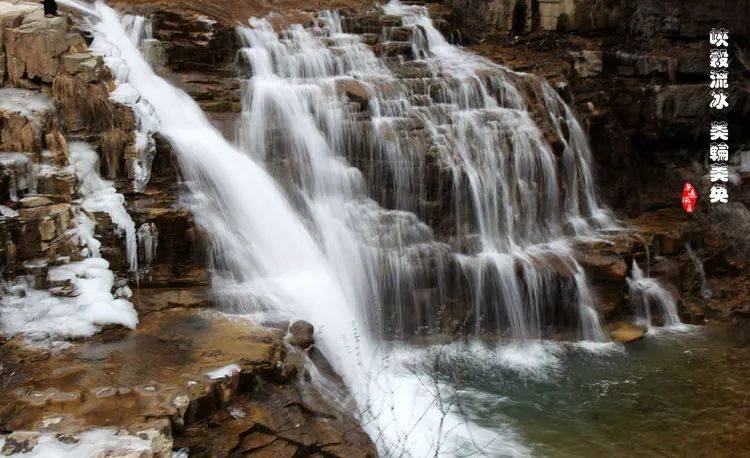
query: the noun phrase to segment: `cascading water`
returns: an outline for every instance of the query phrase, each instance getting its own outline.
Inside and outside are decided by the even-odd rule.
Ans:
[[[416,55],[437,56],[428,60],[433,76],[453,66],[474,69],[449,82],[435,78],[441,102],[412,105],[417,96],[357,36],[343,33],[340,18],[334,13],[322,13],[311,28],[296,25],[278,34],[267,20],[254,19],[238,32],[244,47],[240,58],[248,78],[244,91],[242,121],[238,131],[238,143],[246,154],[267,164],[270,171],[289,185],[287,193],[309,221],[340,281],[346,285],[349,299],[369,325],[365,333],[381,331],[387,336],[408,336],[416,326],[431,327],[439,312],[438,307],[446,294],[446,265],[453,260],[472,284],[477,324],[483,314],[491,313],[496,329],[508,328],[515,341],[524,344],[543,335],[541,327],[556,322],[548,307],[560,292],[555,274],[567,273],[581,335],[584,340],[605,341],[583,271],[572,255],[564,234],[591,235],[595,228],[613,226],[606,212],[597,207],[593,193],[585,135],[567,106],[546,83],[538,81],[540,97],[561,137],[565,125],[563,160],[570,170],[564,178],[557,178],[557,160],[523,103],[523,98],[504,71],[449,46],[441,36],[437,45],[415,51]],[[463,213],[467,198],[474,220],[456,222],[458,236],[468,238],[462,226],[478,227],[480,246],[473,254],[453,253],[449,244],[438,242],[431,229],[409,210],[417,211],[409,194],[423,187],[420,154],[410,142],[413,138],[398,139],[393,133],[413,121],[422,126],[443,162],[451,168],[457,214]],[[396,185],[399,211],[387,210],[370,199],[363,175],[349,163],[361,161],[359,154],[383,157]],[[413,292],[431,281],[436,293],[427,307],[419,303]],[[368,102],[356,108],[342,93],[355,93]],[[479,70],[497,70],[487,86],[476,74]],[[423,13],[418,13],[421,27],[440,36]],[[560,198],[560,181],[564,181],[570,194],[564,205]],[[255,310],[254,297],[239,310]],[[501,105],[492,93],[504,92]],[[521,208],[521,218],[513,214],[512,207]]]
[[[125,31],[115,11],[100,3],[96,5],[95,38],[92,48],[103,54],[108,65],[114,69],[135,99],[148,101],[159,121],[159,132],[172,143],[190,191],[195,219],[211,237],[216,273],[214,284],[220,294],[247,308],[273,309],[278,313],[311,321],[322,331],[316,342],[346,383],[356,401],[365,427],[385,453],[429,452],[439,446],[469,453],[479,444],[488,451],[507,454],[514,450],[526,450],[508,436],[496,441],[497,434],[477,426],[468,431],[466,422],[456,417],[453,412],[437,410],[432,397],[422,391],[421,383],[399,364],[396,353],[389,355],[376,345],[370,334],[368,319],[361,304],[367,283],[357,276],[369,274],[357,263],[367,255],[346,262],[347,249],[354,249],[354,235],[327,212],[342,211],[326,204],[326,197],[336,196],[332,189],[307,183],[307,191],[314,190],[308,203],[317,227],[313,232],[296,213],[275,182],[251,157],[240,153],[215,130],[189,96],[169,84],[153,72]],[[330,174],[341,172],[352,176],[353,168],[335,168]],[[358,192],[355,179],[350,182],[352,196]],[[360,209],[354,209],[350,217],[357,218]],[[343,177],[331,177],[336,186]],[[310,139],[315,142],[315,130],[310,130]],[[348,271],[339,263],[350,262]],[[326,161],[322,154],[313,159]]]
[[[685,244],[686,251],[696,270],[700,277],[701,283],[701,295],[704,299],[708,299],[712,297],[712,292],[708,283],[703,263],[700,259],[696,253],[689,244]]]
[[[404,362],[415,356],[407,346],[384,341],[436,326],[443,304],[456,301],[450,290],[464,288],[473,309],[474,331],[491,330],[504,333],[520,344],[537,342],[562,322],[578,327],[581,340],[606,341],[582,269],[573,256],[567,237],[594,234],[597,229],[614,227],[606,211],[596,205],[585,135],[568,107],[546,82],[490,64],[449,44],[434,27],[424,9],[392,2],[384,10],[403,19],[403,28],[410,30],[415,67],[424,74],[408,80],[396,77],[392,61],[378,58],[356,35],[346,34],[336,13],[320,13],[313,27],[294,26],[278,34],[266,20],[256,19],[239,31],[248,72],[236,149],[211,126],[195,102],[155,74],[137,48],[146,26],[140,19],[127,19],[125,28],[114,10],[97,3],[94,48],[117,74],[119,98],[130,105],[143,107],[149,121],[146,131],[157,130],[173,145],[190,192],[187,200],[198,223],[210,237],[214,266],[214,289],[228,309],[237,312],[268,311],[313,322],[319,330],[318,346],[349,385],[364,425],[384,454],[432,454],[450,450],[454,453],[529,454],[510,430],[488,431],[435,402],[436,396]],[[424,169],[437,165],[447,171],[452,223],[437,234],[424,220],[430,220],[427,203],[434,202]],[[378,167],[384,167],[393,192],[383,197],[367,187],[380,188]],[[559,143],[553,148],[539,123],[556,133]],[[138,235],[146,251],[151,236],[142,226]],[[436,392],[452,389],[439,380],[434,385]],[[380,159],[376,166],[359,170],[374,158]],[[535,108],[525,104],[530,95],[539,103]],[[533,110],[541,111],[543,121],[535,120]],[[286,184],[282,189],[268,172]]]
[[[631,302],[639,318],[650,331],[654,331],[654,321],[652,315],[652,310],[656,308],[663,321],[663,327],[669,329],[682,329],[686,327],[682,322],[679,316],[676,302],[672,294],[668,291],[655,279],[646,276],[635,260],[633,262],[631,277],[627,279]]]
[[[578,324],[582,340],[605,341],[582,269],[574,259],[564,236],[592,234],[595,228],[613,226],[607,212],[597,207],[589,166],[590,155],[583,131],[559,96],[543,80],[532,81],[552,126],[562,140],[565,177],[558,177],[558,161],[530,113],[512,78],[522,78],[451,46],[434,27],[423,9],[403,6],[394,2],[385,7],[387,13],[403,16],[404,25],[412,30],[413,52],[428,73],[417,82],[397,78],[386,59],[380,59],[355,35],[342,33],[341,19],[334,13],[321,14],[313,27],[296,26],[277,34],[268,21],[255,19],[239,32],[249,73],[243,100],[243,121],[237,135],[243,152],[268,164],[273,173],[297,186],[294,195],[314,223],[330,260],[346,283],[358,289],[356,302],[385,335],[399,337],[434,328],[441,305],[450,301],[446,282],[467,284],[477,333],[483,326],[507,332],[517,343],[541,337],[556,324],[555,300]],[[456,227],[443,243],[415,214],[424,215],[425,144],[450,173]],[[396,194],[391,203],[402,211],[386,210],[370,199],[363,175],[349,163],[361,163],[384,163]],[[385,189],[381,172],[369,173],[366,181]],[[366,102],[354,103],[342,94],[354,92]],[[568,195],[561,199],[563,183]]]
[[[479,245],[471,256],[460,256],[460,263],[470,278],[477,316],[484,315],[490,320],[510,328],[510,334],[517,340],[542,337],[542,326],[554,323],[549,306],[554,303],[557,273],[548,267],[557,263],[573,277],[574,294],[570,301],[578,304],[580,339],[599,341],[604,339],[582,269],[574,259],[563,236],[592,234],[594,229],[614,226],[607,212],[597,206],[589,164],[590,154],[584,133],[569,108],[545,81],[511,72],[450,45],[434,26],[424,7],[406,6],[394,1],[385,6],[385,13],[400,16],[404,25],[412,30],[411,38],[412,52],[429,71],[437,86],[430,88],[431,103],[424,107],[405,105],[405,114],[415,112],[432,138],[440,158],[451,170],[458,240],[466,239],[470,234],[462,228],[471,227],[479,233]],[[560,159],[556,157],[525,102],[521,86],[530,86],[531,91],[540,102],[542,114],[553,127],[563,145]],[[558,176],[557,169],[560,161],[565,174]],[[408,143],[396,147],[408,150]]]

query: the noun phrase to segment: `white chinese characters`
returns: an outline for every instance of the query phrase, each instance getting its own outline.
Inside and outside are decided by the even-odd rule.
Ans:
[[[710,73],[711,82],[710,83],[710,88],[715,89],[728,89],[728,71],[724,70],[711,70]]]
[[[712,47],[709,56],[710,73],[709,93],[710,97],[709,108],[722,112],[730,106],[729,95],[729,31],[724,28],[713,28],[709,34],[709,42]],[[711,162],[709,169],[709,178],[712,184],[709,196],[710,203],[727,203],[729,197],[726,185],[729,181],[730,173],[728,165],[729,157],[729,124],[724,121],[713,121],[710,126],[709,138],[711,142],[709,148],[709,158]]]
[[[711,45],[719,47],[728,47],[729,35],[729,31],[723,28],[717,29],[713,28],[710,32],[709,37],[709,41]]]
[[[724,141],[728,141],[729,137],[729,133],[728,124],[725,122],[712,122],[710,132],[710,137],[712,141],[720,140]]]
[[[728,203],[728,191],[724,185],[715,184],[711,188],[709,197],[710,203]]]
[[[711,161],[717,161],[724,162],[728,161],[728,150],[729,152],[728,143],[711,143],[709,151],[709,157]]]
[[[716,109],[721,110],[729,106],[727,95],[724,91],[712,91],[711,94],[712,98],[710,103],[710,107]]]

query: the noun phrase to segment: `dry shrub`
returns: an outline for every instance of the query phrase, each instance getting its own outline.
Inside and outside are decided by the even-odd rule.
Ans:
[[[53,80],[52,91],[53,97],[65,108],[72,109],[78,112],[82,123],[92,129],[100,130],[113,126],[115,119],[115,106],[109,99],[109,88],[102,82],[88,83],[70,75],[60,74]]]
[[[115,128],[102,133],[100,139],[100,144],[103,158],[105,165],[105,174],[108,179],[114,179],[119,177],[120,173],[120,166],[121,162],[125,156],[125,152],[128,145],[132,139],[132,132],[127,131]]]

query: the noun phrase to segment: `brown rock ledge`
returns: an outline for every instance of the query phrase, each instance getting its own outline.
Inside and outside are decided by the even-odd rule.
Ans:
[[[225,456],[245,453],[279,455],[322,453],[328,456],[376,456],[373,444],[351,416],[336,409],[304,381],[301,357],[283,343],[284,331],[256,326],[240,318],[228,316],[208,309],[179,307],[147,313],[133,333],[110,329],[89,340],[73,342],[65,350],[49,351],[29,348],[17,337],[0,346],[0,423],[5,432],[27,430],[74,435],[91,428],[114,427],[136,434],[145,430],[158,431],[160,438],[152,440],[156,456],[162,456],[155,444],[169,442],[160,450],[188,447],[192,455]]]

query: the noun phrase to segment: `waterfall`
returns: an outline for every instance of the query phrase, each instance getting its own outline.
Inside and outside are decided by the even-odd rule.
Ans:
[[[703,263],[695,252],[689,243],[685,245],[686,251],[689,257],[701,279],[701,296],[705,299],[710,299],[712,295],[710,287],[707,280]]]
[[[159,122],[159,131],[173,146],[190,192],[190,204],[197,223],[211,238],[215,269],[214,286],[246,310],[270,309],[289,317],[309,320],[321,331],[316,344],[346,382],[357,405],[362,423],[384,454],[432,453],[438,445],[471,454],[479,444],[490,453],[509,454],[529,453],[508,433],[499,438],[497,433],[466,422],[451,411],[441,411],[416,377],[403,367],[396,353],[389,353],[374,340],[363,302],[371,280],[364,281],[362,276],[380,274],[366,271],[367,249],[355,246],[355,235],[338,220],[344,212],[326,199],[337,199],[339,183],[349,183],[348,192],[355,197],[363,192],[351,167],[336,167],[322,154],[310,158],[330,167],[329,183],[300,183],[309,194],[299,196],[311,211],[315,228],[297,214],[293,201],[252,157],[237,150],[210,124],[198,106],[190,97],[155,74],[131,41],[116,12],[102,3],[97,3],[93,27],[95,38],[92,47],[99,52],[139,99],[147,100]],[[398,213],[382,214],[363,199],[362,205],[351,209],[350,218],[383,218],[402,223],[411,219]],[[305,139],[317,144],[320,140],[312,128]],[[273,98],[282,87],[268,87],[268,96]],[[360,257],[346,258],[357,250],[361,250]],[[370,235],[379,236],[372,225]],[[311,163],[309,167],[320,167],[321,163]]]
[[[608,212],[597,205],[585,133],[562,98],[544,80],[498,66],[450,45],[434,27],[424,8],[391,3],[384,10],[402,19],[402,27],[383,31],[388,41],[408,29],[413,60],[378,58],[359,36],[347,32],[339,14],[322,11],[311,26],[294,25],[278,33],[265,19],[253,19],[237,32],[243,46],[238,61],[244,80],[241,118],[235,145],[222,138],[190,97],[158,76],[140,53],[137,41],[148,35],[145,21],[131,17],[123,24],[115,11],[100,3],[96,5],[92,49],[102,54],[117,78],[116,98],[142,110],[144,132],[157,131],[172,144],[189,192],[185,199],[199,226],[209,235],[214,289],[226,310],[242,313],[267,312],[314,323],[319,331],[318,346],[348,385],[363,424],[383,454],[433,454],[449,449],[463,455],[481,450],[492,455],[530,454],[510,430],[490,431],[461,417],[454,409],[440,407],[419,376],[404,364],[415,355],[405,339],[417,333],[440,329],[444,315],[471,310],[472,333],[496,332],[520,346],[535,345],[560,329],[574,328],[582,341],[606,342],[584,272],[574,256],[570,240],[616,227]],[[144,251],[156,240],[146,226],[137,232]],[[445,210],[449,224],[437,224],[433,209]],[[435,190],[428,169],[446,178]],[[451,390],[447,383],[436,381],[437,390]],[[632,279],[638,289],[648,279]]]
[[[685,327],[680,318],[678,313],[676,300],[673,295],[662,286],[657,279],[646,277],[644,273],[635,260],[633,262],[631,277],[627,279],[628,288],[630,293],[630,300],[639,318],[650,331],[655,331],[652,313],[653,309],[657,310],[663,321],[663,328],[680,329]]]
[[[309,218],[340,278],[348,285],[365,318],[386,337],[404,337],[435,328],[442,305],[455,301],[448,285],[462,284],[473,310],[474,332],[501,331],[520,342],[549,336],[561,313],[578,325],[580,340],[605,341],[582,268],[575,260],[566,237],[593,234],[596,229],[615,227],[607,211],[597,206],[590,169],[590,152],[581,126],[556,92],[544,81],[508,71],[450,45],[434,27],[424,9],[392,3],[385,7],[385,13],[402,16],[405,27],[412,29],[413,55],[423,57],[412,62],[428,69],[427,73],[408,82],[395,76],[392,62],[377,57],[356,35],[343,33],[342,19],[336,13],[322,12],[311,27],[294,25],[278,34],[265,19],[251,19],[249,28],[239,28],[245,85],[238,143],[243,152],[261,162],[285,185],[289,196]],[[421,220],[427,213],[420,205],[429,200],[424,158],[429,155],[450,173],[454,229],[438,238],[432,227]],[[529,78],[551,127],[561,138],[565,176],[558,176],[559,160],[533,119],[518,84]],[[379,189],[387,188],[383,175],[395,187],[395,196],[378,198]],[[384,170],[374,170],[366,164],[383,165]]]
[[[196,104],[188,95],[172,86],[153,72],[132,43],[119,21],[118,13],[103,4],[96,4],[98,20],[95,24],[95,40],[92,47],[105,55],[107,64],[125,69],[127,83],[152,105],[159,120],[159,130],[174,146],[191,192],[194,214],[198,222],[212,237],[212,253],[218,266],[225,270],[218,275],[232,275],[238,290],[243,289],[247,297],[257,296],[282,310],[289,309],[289,304],[295,304],[298,317],[320,323],[319,312],[331,319],[325,323],[335,336],[348,335],[359,320],[336,276],[310,232],[285,198],[275,182],[250,158],[240,153],[213,128]]]

